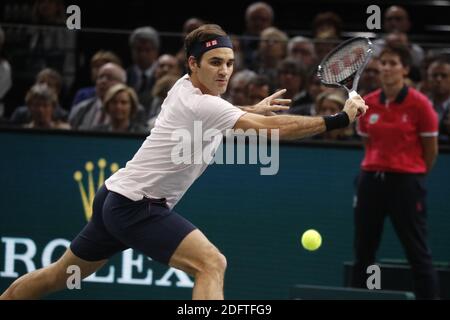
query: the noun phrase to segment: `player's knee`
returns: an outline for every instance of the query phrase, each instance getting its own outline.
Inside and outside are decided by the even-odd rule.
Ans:
[[[204,269],[203,271],[211,273],[216,273],[221,274],[225,273],[225,272],[227,265],[227,261],[225,256],[216,249],[212,250],[210,250],[204,257],[203,266],[204,264]]]

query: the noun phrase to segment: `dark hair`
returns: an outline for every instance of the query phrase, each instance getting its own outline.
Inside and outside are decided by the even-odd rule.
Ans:
[[[121,60],[114,52],[110,51],[103,50],[99,50],[92,56],[90,61],[91,67],[95,63],[99,61],[104,61],[105,63],[103,64],[110,62],[114,63],[120,66],[122,66],[122,62]]]
[[[301,79],[303,84],[306,82],[307,74],[303,64],[296,60],[292,58],[286,58],[279,63],[277,67],[277,71],[278,73],[282,73],[287,71],[292,74],[298,75]]]
[[[401,45],[385,45],[385,46],[382,50],[378,56],[380,58],[385,54],[392,54],[397,55],[400,59],[401,62],[404,67],[410,67],[412,64],[412,60],[410,52],[407,46]]]
[[[313,30],[314,36],[317,36],[317,30],[322,26],[327,25],[332,26],[334,27],[336,31],[336,35],[339,36],[341,32],[343,23],[341,18],[340,17],[340,16],[333,12],[329,11],[330,12],[323,12],[316,15],[313,22]]]
[[[194,30],[187,35],[184,42],[184,45],[186,57],[186,65],[189,75],[192,73],[189,67],[189,63],[188,63],[191,51],[194,44],[198,42],[203,42],[215,39],[219,36],[225,36],[227,35],[223,29],[219,25],[213,24],[205,24]],[[201,59],[203,54],[194,58],[197,60],[197,64],[200,64]]]

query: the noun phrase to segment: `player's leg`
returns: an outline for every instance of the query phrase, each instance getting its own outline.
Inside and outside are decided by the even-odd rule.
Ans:
[[[356,202],[354,208],[354,246],[355,256],[351,282],[351,286],[355,287],[366,288],[367,274],[367,267],[374,263],[377,249],[378,249],[381,239],[384,223],[386,209],[384,193],[384,181],[382,176],[369,172],[361,172],[358,180],[357,195]]]
[[[436,299],[439,295],[438,280],[436,272],[433,267],[431,252],[427,242],[427,210],[425,198],[426,192],[424,183],[424,178],[419,175],[399,175],[394,177],[395,181],[391,191],[392,195],[390,213],[390,217],[394,228],[404,249],[412,270],[414,283],[414,290],[417,299]]]
[[[103,218],[108,231],[123,244],[140,251],[157,261],[184,271],[195,277],[195,283],[193,298],[198,299],[223,299],[223,281],[226,265],[226,261],[224,257],[195,226],[175,212],[169,209],[163,200],[145,199],[138,201],[133,201],[111,191],[105,202]]]
[[[71,243],[70,247],[58,261],[45,268],[39,269],[23,276],[16,280],[5,292],[1,297],[3,299],[34,299],[39,298],[49,293],[65,288],[67,279],[71,275],[67,273],[68,266],[79,266],[82,278],[86,277],[98,270],[107,260],[112,255],[127,248],[110,234],[107,231],[103,223],[103,207],[105,200],[109,192],[103,185],[96,194],[93,205],[93,213],[92,218],[89,222]]]
[[[59,260],[44,268],[39,269],[24,275],[16,280],[0,297],[0,299],[18,299],[22,300],[27,299],[38,299],[50,293],[64,289],[66,286],[67,278],[72,274],[67,272],[69,266],[75,266],[79,267],[82,279],[93,273],[103,266],[107,260],[95,261],[94,262],[81,259],[74,255],[70,249],[68,249]]]
[[[184,238],[172,256],[169,263],[173,267],[184,271],[194,276],[195,282],[193,293],[193,299],[223,299],[223,286],[225,271],[227,265],[226,258],[220,252],[206,237],[199,229],[193,231]]]

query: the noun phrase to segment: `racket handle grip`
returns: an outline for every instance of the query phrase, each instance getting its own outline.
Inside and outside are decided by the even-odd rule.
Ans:
[[[349,99],[350,99],[358,95],[358,93],[354,90],[353,90],[349,92]]]

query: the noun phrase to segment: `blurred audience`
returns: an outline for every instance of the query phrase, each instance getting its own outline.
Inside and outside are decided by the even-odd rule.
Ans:
[[[315,103],[316,115],[319,116],[328,116],[333,115],[343,110],[345,103],[346,98],[337,92],[333,91],[327,91],[320,94],[317,98]],[[345,128],[339,129],[326,132],[315,137],[318,139],[331,140],[348,140],[354,138],[355,132],[352,125]]]
[[[253,71],[246,69],[247,70],[242,70],[234,74],[229,82],[228,89],[228,98],[227,96],[228,101],[234,105],[239,106],[245,106],[250,105],[248,101],[248,85],[251,80],[258,75]]]
[[[249,5],[246,10],[245,15],[245,23],[246,27],[245,31],[242,36],[241,43],[241,49],[243,53],[245,58],[244,62],[246,67],[252,67],[252,60],[259,47],[259,38],[263,30],[267,29],[273,25],[274,17],[274,12],[272,7],[268,4],[264,2],[256,2]]]
[[[95,84],[97,77],[99,69],[105,64],[109,62],[114,63],[117,65],[122,66],[121,59],[114,53],[110,51],[98,50],[92,57],[90,63],[91,77],[91,81]],[[95,96],[95,85],[93,86],[87,87],[79,89],[75,94],[74,98],[72,102],[72,106],[77,104],[84,100],[91,98]]]
[[[383,39],[378,39],[373,42],[375,55],[379,55],[382,49],[386,44],[391,45],[398,45],[402,44],[408,46],[412,59],[412,65],[413,69],[411,70],[410,77],[415,81],[420,81],[420,73],[418,72],[421,62],[425,55],[423,48],[416,44],[409,41],[408,34],[411,28],[411,23],[409,14],[405,8],[397,5],[393,5],[386,10],[384,15],[383,26],[386,35]]]
[[[317,56],[318,62],[321,62],[324,57],[340,42],[341,36],[342,27],[343,23],[341,18],[336,13],[332,12],[322,12],[317,15],[314,19],[313,24],[313,29],[314,43],[315,51]]]
[[[270,86],[271,91],[276,87],[277,68],[278,64],[285,58],[286,54],[288,37],[287,34],[274,27],[269,27],[261,33],[258,52],[255,53],[252,69],[259,74],[262,74],[269,78]]]
[[[91,130],[95,127],[102,125],[108,124],[109,122],[108,116],[104,110],[102,102],[108,89],[114,85],[119,83],[124,84],[126,83],[126,71],[120,66],[113,63],[105,63],[99,70],[96,80],[96,88],[95,86],[96,93],[95,97],[87,99],[74,106],[71,110],[69,117],[69,121],[73,129],[84,130]]]
[[[287,47],[287,54],[289,58],[292,58],[298,61],[308,70],[316,65],[317,59],[315,51],[314,44],[312,40],[308,38],[300,36],[296,36],[289,40]]]
[[[127,70],[127,84],[135,90],[138,96],[140,102],[147,110],[150,106],[151,102],[151,90],[156,80],[154,74],[156,67],[160,46],[160,41],[158,32],[153,28],[149,26],[134,29],[129,38],[129,44],[131,49],[132,59],[132,65]]]
[[[23,127],[28,128],[51,129],[70,129],[70,125],[64,121],[54,120],[53,115],[55,109],[58,105],[58,98],[54,90],[46,84],[35,84],[28,92],[25,99],[31,115],[31,121],[28,123],[23,125]]]
[[[92,129],[98,131],[117,132],[142,133],[148,133],[148,129],[139,123],[134,121],[137,110],[139,104],[137,96],[133,89],[121,83],[118,83],[109,88],[105,94],[103,100],[103,105],[106,115],[107,113],[110,123],[98,125]]]
[[[265,98],[270,95],[271,91],[270,86],[270,82],[267,76],[263,75],[258,75],[250,80],[248,84],[248,92],[247,90],[248,98],[248,105],[254,105],[256,104]]]
[[[429,65],[428,69],[429,97],[438,116],[440,128],[440,135],[439,137],[441,142],[449,142],[449,121],[450,99],[450,60],[443,58],[438,58]]]
[[[50,68],[46,68],[39,72],[36,78],[35,84],[46,84],[48,88],[54,91],[57,96],[59,101],[60,94],[62,89],[63,82],[61,75],[56,71]],[[26,106],[20,106],[16,108],[10,118],[10,123],[13,125],[22,125],[26,123],[29,123],[32,117],[29,106],[25,105]],[[68,112],[58,103],[52,110],[53,114],[52,119],[58,122],[59,121],[66,122],[68,118]]]
[[[278,66],[278,70],[277,77],[278,88],[287,90],[283,97],[283,98],[292,99],[291,108],[295,108],[309,101],[306,89],[306,83],[307,75],[305,70],[302,64],[298,61],[291,58],[288,58],[280,62]]]
[[[362,97],[373,91],[380,88],[381,86],[380,71],[381,73],[381,65],[378,57],[373,57],[368,63],[362,73],[358,85],[358,94]]]

